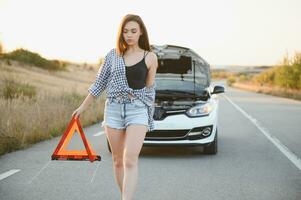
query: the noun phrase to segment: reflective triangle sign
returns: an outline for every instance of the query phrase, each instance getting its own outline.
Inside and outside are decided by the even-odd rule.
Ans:
[[[92,162],[96,160],[100,161],[101,159],[100,155],[96,155],[96,153],[91,147],[87,140],[83,131],[80,124],[79,118],[76,118],[73,116],[66,130],[62,136],[60,141],[58,145],[53,153],[51,157],[52,160],[89,160]],[[80,135],[85,147],[85,150],[66,150],[66,148],[70,142],[71,139],[74,134],[76,130]]]

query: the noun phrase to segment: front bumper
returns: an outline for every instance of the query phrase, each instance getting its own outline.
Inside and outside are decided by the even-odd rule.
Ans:
[[[216,131],[214,128],[210,136],[202,139],[192,140],[185,139],[181,140],[144,140],[144,141],[143,145],[146,146],[197,146],[204,145],[204,146],[209,144],[213,142],[215,137]]]
[[[217,124],[217,117],[215,111],[206,116],[195,118],[189,118],[183,114],[170,116],[161,121],[155,121],[155,125],[156,129],[153,131],[147,133],[143,144],[145,146],[194,146],[207,145],[213,142],[215,137]],[[191,136],[188,134],[194,132],[197,130],[201,130],[205,127],[210,127],[211,131],[210,135],[201,137],[198,135]]]

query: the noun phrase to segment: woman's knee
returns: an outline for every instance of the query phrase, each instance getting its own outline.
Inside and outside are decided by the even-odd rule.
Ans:
[[[137,166],[138,162],[138,155],[125,155],[124,161],[123,161],[126,168],[132,168],[136,166]]]
[[[114,164],[115,167],[119,168],[123,167],[123,156],[117,155],[119,156],[115,155],[112,155]]]

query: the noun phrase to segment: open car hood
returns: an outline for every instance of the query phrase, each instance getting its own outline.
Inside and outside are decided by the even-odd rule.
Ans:
[[[201,57],[197,53],[192,50],[188,48],[179,46],[171,45],[151,45],[151,50],[157,55],[159,67],[158,67],[156,75],[156,83],[158,92],[159,91],[169,90],[192,92],[196,95],[204,94],[204,92],[210,85],[210,65]]]

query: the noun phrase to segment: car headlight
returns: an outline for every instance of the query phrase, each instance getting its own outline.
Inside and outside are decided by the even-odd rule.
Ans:
[[[214,106],[212,102],[209,102],[205,104],[199,104],[187,110],[187,115],[191,117],[195,117],[200,116],[207,115],[213,110]]]

